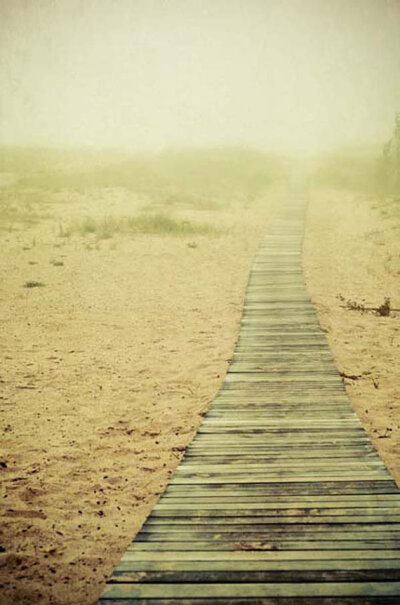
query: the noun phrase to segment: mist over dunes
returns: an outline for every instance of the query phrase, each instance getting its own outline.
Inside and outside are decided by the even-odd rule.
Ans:
[[[394,113],[400,106],[400,3],[396,0],[363,0],[322,2],[318,0],[219,0],[215,2],[143,0],[95,1],[62,0],[35,2],[0,0],[1,41],[0,139],[3,144],[59,147],[70,146],[157,149],[173,146],[243,145],[279,150],[312,153],[342,144],[384,141],[390,132]]]

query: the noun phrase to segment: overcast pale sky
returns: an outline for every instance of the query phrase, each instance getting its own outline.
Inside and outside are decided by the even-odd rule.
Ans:
[[[158,148],[174,145],[248,144],[266,148],[295,151],[326,149],[334,145],[383,140],[389,136],[396,110],[400,110],[400,0],[0,0],[0,138],[2,143],[107,147]]]

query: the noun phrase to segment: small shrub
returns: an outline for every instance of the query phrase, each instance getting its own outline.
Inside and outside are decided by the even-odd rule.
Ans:
[[[161,213],[155,214],[144,214],[127,219],[127,226],[128,230],[135,233],[154,234],[181,235],[206,234],[216,234],[218,230],[207,224],[196,224],[186,220],[178,219],[173,218]]]
[[[80,222],[72,222],[66,229],[61,223],[59,226],[59,235],[64,238],[70,237],[71,234],[76,233],[82,236],[95,235],[98,240],[107,239],[111,239],[116,233],[127,234],[145,234],[179,236],[194,235],[216,235],[220,232],[210,224],[193,222],[186,220],[172,217],[162,213],[143,213],[134,216],[118,218],[110,216],[101,218],[97,220],[89,217]]]
[[[87,234],[95,233],[96,232],[98,227],[96,222],[93,218],[87,217],[80,223],[79,228],[80,233],[84,235]]]
[[[391,309],[391,305],[390,298],[386,297],[383,304],[379,307],[377,309],[377,314],[383,317],[386,317],[390,315]]]
[[[123,229],[123,225],[122,221],[117,219],[114,217],[104,217],[97,225],[96,232],[98,239],[111,239],[116,233],[120,233]]]
[[[399,310],[391,307],[391,303],[390,298],[386,297],[384,300],[383,304],[378,307],[367,306],[363,304],[356,301],[350,300],[350,299],[346,301],[345,308],[355,311],[366,312],[372,312],[379,316],[386,317],[390,316],[391,311],[395,311]],[[339,294],[338,298],[343,301],[346,299]]]
[[[366,310],[365,305],[362,304],[352,300],[347,300],[346,303],[346,308],[350,310],[354,310],[363,312]]]
[[[109,239],[113,237],[115,233],[123,231],[124,229],[123,221],[112,217],[105,217],[98,220],[91,217],[87,217],[81,221],[73,221],[66,229],[61,223],[59,226],[59,236],[65,238],[69,237],[73,234],[76,233],[83,236],[92,235],[96,235],[98,239]]]
[[[33,288],[44,287],[45,285],[44,283],[36,281],[26,281],[24,285],[25,288]]]

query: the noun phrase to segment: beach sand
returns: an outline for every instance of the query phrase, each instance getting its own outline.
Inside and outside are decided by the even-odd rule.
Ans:
[[[307,284],[322,326],[326,332],[338,369],[342,373],[351,402],[376,448],[396,480],[400,484],[400,389],[399,378],[400,356],[400,214],[397,203],[390,199],[380,200],[375,196],[332,190],[315,189],[311,195],[304,246],[304,267]],[[397,309],[384,317],[372,308],[379,309],[385,302],[385,298],[389,298],[391,307]]]
[[[180,205],[172,215],[193,225],[210,225],[210,232],[181,234],[96,234],[96,220],[106,216],[123,216],[141,208],[144,200],[120,190],[107,189],[85,193],[63,191],[48,194],[45,209],[51,217],[2,232],[0,241],[1,315],[1,345],[0,402],[2,421],[2,529],[0,563],[2,604],[96,603],[106,580],[163,491],[223,379],[237,337],[248,274],[259,243],[268,226],[277,196],[273,193],[262,196],[250,211],[245,205],[229,203],[207,210]],[[43,286],[23,287],[29,282]]]

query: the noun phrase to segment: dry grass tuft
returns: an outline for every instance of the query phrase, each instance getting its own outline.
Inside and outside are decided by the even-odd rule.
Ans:
[[[45,284],[41,282],[37,281],[26,281],[23,287],[28,288],[36,288],[45,287]]]
[[[59,235],[62,237],[69,237],[74,234],[82,236],[94,235],[98,239],[110,239],[118,234],[126,235],[145,234],[174,236],[197,235],[218,235],[219,231],[211,225],[204,223],[197,223],[173,217],[163,213],[142,213],[135,216],[127,217],[116,217],[110,216],[97,219],[88,216],[81,221],[74,221],[66,227],[59,225]]]

